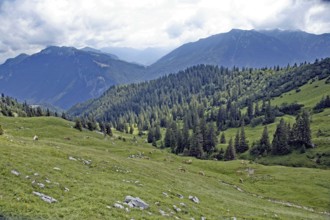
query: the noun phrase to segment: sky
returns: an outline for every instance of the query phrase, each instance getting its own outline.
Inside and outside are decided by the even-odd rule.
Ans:
[[[251,29],[287,29],[300,30],[315,34],[330,33],[330,0],[0,0],[0,64],[8,58],[14,57],[21,53],[33,54],[50,45],[69,46],[80,48],[87,46],[97,48],[114,46],[139,48],[156,47],[174,48],[188,42],[194,41],[219,33],[227,32],[234,28],[250,30]]]

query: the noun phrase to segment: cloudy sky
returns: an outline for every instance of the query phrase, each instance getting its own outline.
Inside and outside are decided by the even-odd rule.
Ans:
[[[195,41],[201,38],[228,31],[234,28],[247,29],[298,29],[315,34],[330,33],[330,0],[325,0],[0,0],[0,63],[4,62],[6,58],[13,57],[23,52],[30,54],[39,51],[48,45],[74,46],[79,48],[87,46],[98,48],[113,46],[141,48],[152,47],[168,47],[173,48],[187,42]]]

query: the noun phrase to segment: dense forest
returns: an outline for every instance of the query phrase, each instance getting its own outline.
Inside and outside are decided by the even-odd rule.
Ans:
[[[291,90],[299,91],[299,87],[311,80],[319,80],[327,78],[326,83],[330,82],[330,59],[317,60],[312,64],[302,63],[298,65],[256,69],[235,67],[231,69],[216,66],[200,65],[189,68],[176,74],[172,74],[150,81],[136,84],[113,86],[99,98],[77,105],[70,109],[68,113],[73,116],[79,117],[84,127],[91,129],[96,128],[98,124],[108,124],[120,131],[129,133],[137,126],[140,135],[148,133],[147,141],[158,147],[170,147],[173,153],[189,155],[201,158],[217,157],[222,160],[228,152],[216,152],[215,148],[217,137],[221,132],[229,128],[241,127],[241,133],[237,135],[237,140],[229,140],[229,149],[231,144],[237,153],[244,153],[249,147],[244,138],[244,126],[249,125],[253,126],[270,124],[274,122],[276,117],[288,114],[297,116],[295,126],[300,128],[291,127],[284,122],[280,122],[278,130],[274,137],[278,137],[279,142],[283,143],[283,149],[272,150],[267,144],[252,144],[251,155],[280,154],[289,153],[291,149],[297,146],[305,149],[313,146],[310,139],[306,140],[294,138],[308,128],[308,122],[303,129],[301,117],[306,120],[306,113],[300,114],[303,106],[296,103],[285,104],[280,106],[271,105],[271,99]],[[315,109],[320,109],[328,104],[328,99],[324,98]],[[165,135],[161,135],[160,128],[166,128]],[[283,132],[289,137],[281,137]]]
[[[57,117],[61,116],[62,118],[67,119],[66,115],[63,111],[60,116],[59,113],[52,111],[47,108],[43,108],[42,106],[36,105],[30,105],[25,102],[23,103],[18,102],[17,100],[13,98],[2,93],[0,99],[0,116],[15,117],[32,117],[49,116],[53,116]]]

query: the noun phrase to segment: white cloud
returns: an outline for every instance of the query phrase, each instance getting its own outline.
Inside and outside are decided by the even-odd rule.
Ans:
[[[308,32],[319,33],[330,32],[330,1],[318,0],[190,0],[95,0],[0,0],[0,64],[6,58],[15,56],[22,52],[34,53],[48,45],[62,45],[80,47],[89,46],[98,48],[110,46],[123,46],[139,48],[152,47],[174,47],[187,42],[196,40],[214,34],[228,31],[233,28],[250,29],[271,29],[275,28],[288,29],[300,29]]]

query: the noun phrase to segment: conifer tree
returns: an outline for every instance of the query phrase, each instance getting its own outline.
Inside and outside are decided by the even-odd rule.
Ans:
[[[182,133],[182,144],[185,149],[188,149],[190,145],[190,141],[189,128],[189,124],[187,120],[184,120],[184,123]]]
[[[203,153],[203,137],[201,132],[199,126],[197,126],[191,138],[191,141],[189,151],[189,155],[192,156],[199,158],[201,158],[201,157]]]
[[[217,142],[216,131],[215,127],[213,123],[208,123],[207,126],[206,131],[206,135],[205,139],[203,139],[204,144],[203,149],[207,154],[211,154],[214,150]]]
[[[0,126],[0,135],[3,135],[4,133],[4,131],[1,125]]]
[[[236,154],[234,146],[233,148],[232,137],[229,141],[227,148],[224,155],[224,159],[227,160],[235,160],[236,158]]]
[[[237,130],[237,131],[234,142],[234,147],[236,152],[239,152],[240,145],[240,141],[239,130]]]
[[[236,152],[240,153],[243,153],[249,149],[248,142],[246,139],[244,127],[244,122],[241,127],[241,130],[239,140],[239,151]]]
[[[288,143],[288,132],[289,134],[288,128],[283,119],[282,118],[279,124],[278,124],[275,132],[274,135],[272,143],[272,154],[277,155],[284,155],[290,153],[291,151],[290,147]]]
[[[297,148],[301,148],[304,144],[305,146],[305,148],[309,148],[313,146],[311,138],[311,134],[310,123],[309,114],[307,111],[303,111],[302,115],[299,115],[297,116],[295,124],[293,125],[290,137],[289,143],[293,146]]]
[[[82,131],[82,124],[80,119],[78,117],[75,121],[75,125],[74,128],[80,131]]]
[[[226,143],[225,132],[223,132],[221,133],[220,142],[221,144],[225,144]]]
[[[132,134],[134,133],[134,128],[132,123],[130,126],[129,133]]]
[[[148,143],[152,143],[154,138],[154,129],[150,127],[148,131],[147,141]]]
[[[158,124],[156,125],[155,134],[154,135],[156,140],[160,140],[161,138],[161,132],[160,125]]]
[[[110,125],[111,124],[107,123],[106,122],[105,129],[106,134],[110,136],[111,138],[113,135],[112,130]]]

